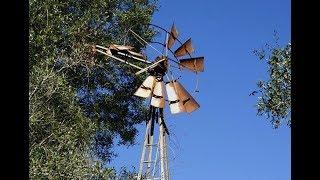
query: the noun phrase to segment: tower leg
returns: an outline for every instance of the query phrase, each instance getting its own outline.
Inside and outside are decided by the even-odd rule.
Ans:
[[[142,179],[142,175],[144,164],[145,155],[148,141],[149,137],[149,132],[150,132],[149,130],[151,126],[151,122],[150,119],[147,125],[145,134],[144,143],[142,151],[142,155],[141,156],[139,169],[138,178],[136,179],[140,180]]]
[[[156,108],[158,109],[153,109],[153,114],[147,124],[142,152],[140,162],[139,170],[137,178],[139,180],[167,180],[169,179],[168,168],[167,150],[166,139],[167,130],[164,122],[163,113],[163,109]],[[154,144],[154,127],[155,119],[158,119],[159,129],[158,138],[158,142]],[[156,146],[156,153],[153,152],[153,146]],[[158,115],[159,112],[160,118]],[[153,157],[155,154],[155,158]],[[160,168],[159,166],[160,163]]]
[[[168,161],[169,163],[168,156],[168,150],[167,146],[168,148],[167,139],[169,137],[165,136],[164,137],[164,144],[166,148],[165,149],[165,153],[164,157],[165,155],[165,159],[166,165],[165,163],[166,172],[166,176],[168,180],[169,178],[169,172]]]
[[[160,115],[159,120],[160,128],[159,132],[160,156],[160,160],[161,176],[161,180],[168,180],[168,170],[167,151],[167,147],[165,137],[166,139],[166,134],[163,122],[164,122],[164,120]]]
[[[147,177],[152,177],[151,172],[152,156],[153,140],[153,135],[148,136],[150,137],[149,140],[149,144],[147,144],[148,148],[148,155],[147,170]]]

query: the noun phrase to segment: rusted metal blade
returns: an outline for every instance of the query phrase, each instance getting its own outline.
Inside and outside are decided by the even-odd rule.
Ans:
[[[170,48],[172,47],[174,43],[178,36],[178,32],[174,24],[173,24],[171,28],[171,30],[169,38],[167,42],[167,47]]]
[[[185,108],[182,101],[181,101],[179,97],[176,89],[174,83],[174,81],[170,81],[166,83],[166,88],[169,104],[170,110],[172,114],[183,113],[181,112],[186,112]]]
[[[193,53],[194,50],[192,46],[191,38],[189,38],[186,42],[179,47],[174,53],[176,57],[184,56],[184,55]]]
[[[200,106],[195,100],[187,91],[178,81],[174,81],[174,86],[178,95],[180,101],[182,101],[182,103],[185,108],[186,112],[190,113],[194,111],[200,107]]]
[[[204,70],[204,57],[194,57],[196,58],[192,58],[182,59],[180,60],[179,65],[181,69],[186,69],[196,72],[203,72]]]

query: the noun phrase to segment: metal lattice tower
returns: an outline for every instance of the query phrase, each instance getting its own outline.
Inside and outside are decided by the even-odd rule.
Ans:
[[[163,113],[166,100],[169,105],[172,114],[183,113],[183,112],[190,113],[201,107],[182,85],[178,81],[181,76],[175,78],[172,72],[170,62],[178,64],[179,71],[188,70],[196,74],[204,71],[204,57],[192,57],[191,55],[194,51],[190,38],[183,43],[178,38],[178,31],[173,23],[170,32],[157,25],[149,24],[149,25],[157,28],[163,30],[166,34],[165,42],[150,42],[162,45],[166,53],[163,54],[131,29],[127,30],[132,33],[137,40],[143,45],[147,45],[159,53],[153,62],[147,60],[145,55],[133,51],[134,47],[125,45],[111,44],[107,47],[95,45],[92,51],[101,53],[113,59],[140,70],[134,74],[148,73],[148,76],[133,95],[144,98],[150,98],[149,112],[146,121],[146,130],[141,155],[137,180],[148,179],[153,180],[158,179],[165,180],[169,180],[169,167],[167,147],[168,145],[167,140],[169,132],[165,122],[164,113]],[[139,61],[145,63],[147,66],[143,68],[129,61]],[[172,47],[177,40],[181,44],[175,51],[171,50]],[[195,92],[198,92],[198,79],[197,79]],[[168,52],[172,52],[173,58],[168,57]],[[189,56],[189,58],[180,59],[184,56]],[[168,81],[163,81],[165,76]]]
[[[150,119],[147,124],[142,152],[139,169],[138,180],[145,179],[161,179],[165,180],[169,179],[168,161],[167,150],[167,142],[166,144],[167,135],[169,134],[165,126],[163,114],[163,109],[159,108],[155,108],[151,107],[151,111],[155,111],[153,115],[150,116]],[[154,126],[156,122],[159,126],[158,141],[154,143]]]

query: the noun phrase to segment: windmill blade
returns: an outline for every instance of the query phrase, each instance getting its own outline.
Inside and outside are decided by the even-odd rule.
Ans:
[[[182,59],[180,60],[179,65],[181,69],[186,69],[196,72],[203,72],[204,70],[204,57],[194,57],[196,58],[192,58]]]
[[[151,101],[151,105],[155,107],[162,108],[164,108],[165,102],[165,98],[164,100],[165,94],[165,86],[163,81],[162,80],[160,81],[156,81],[152,96]]]
[[[189,38],[186,42],[179,47],[174,53],[176,57],[184,56],[184,55],[193,53],[194,51],[193,47],[192,46],[191,38]]]
[[[153,76],[148,76],[134,94],[136,96],[146,98],[150,97],[152,93],[154,87],[155,81],[155,77]]]
[[[172,114],[176,114],[178,113],[185,112],[186,110],[184,106],[182,101],[180,101],[180,99],[177,93],[177,91],[174,85],[174,81],[171,81],[166,83],[166,88],[169,104],[170,110]]]
[[[169,38],[167,42],[167,47],[170,48],[171,48],[178,36],[178,32],[174,24],[173,24],[171,28],[171,30]]]
[[[186,90],[177,80],[173,82],[174,85],[180,101],[182,101],[183,105],[185,108],[186,112],[190,113],[194,111],[200,107],[200,106],[195,100]]]

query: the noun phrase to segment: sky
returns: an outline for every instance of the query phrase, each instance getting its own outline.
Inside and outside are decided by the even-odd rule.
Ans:
[[[279,33],[279,45],[283,46],[290,42],[291,32],[291,5],[289,0],[244,0],[240,1],[222,0],[207,1],[203,0],[192,1],[174,0],[169,1],[159,0],[159,10],[154,14],[152,22],[169,30],[174,21],[178,30],[180,40],[184,41],[191,37],[196,56],[205,56],[205,71],[199,75],[199,93],[193,95],[201,107],[191,114],[170,115],[168,108],[165,114],[166,122],[171,133],[169,140],[169,159],[170,179],[177,180],[202,179],[235,180],[291,180],[291,129],[284,126],[274,130],[265,118],[256,115],[257,111],[254,106],[257,100],[257,96],[248,96],[256,87],[256,81],[267,78],[267,66],[252,53],[253,49],[261,49],[265,43],[273,43],[274,29]],[[119,155],[109,164],[117,169],[123,166],[129,167],[133,166],[138,167],[140,159],[145,125],[138,125],[139,132],[136,145],[128,147],[122,145],[114,149]],[[186,71],[180,81],[190,93],[195,87],[194,75]]]

